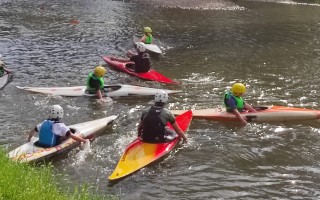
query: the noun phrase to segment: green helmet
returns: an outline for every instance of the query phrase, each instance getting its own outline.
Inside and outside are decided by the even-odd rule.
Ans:
[[[147,33],[152,33],[152,29],[149,27],[144,27],[144,32]]]

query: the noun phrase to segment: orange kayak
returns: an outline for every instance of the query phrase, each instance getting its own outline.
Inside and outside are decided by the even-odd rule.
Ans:
[[[280,106],[263,106],[259,107],[256,107],[257,113],[249,112],[242,112],[241,115],[246,118],[248,122],[285,122],[294,121],[311,120],[320,119],[320,110],[316,110],[300,108]],[[235,114],[226,112],[225,108],[215,108],[213,109],[209,109],[193,110],[193,118],[212,120],[223,121],[237,121]],[[184,110],[170,110],[174,115],[178,115],[184,112]]]
[[[177,137],[169,142],[161,143],[146,143],[140,140],[140,138],[135,139],[125,150],[112,174],[107,178],[112,181],[118,179],[123,178],[135,172],[157,160],[167,154],[177,146],[181,138]],[[184,133],[190,125],[192,118],[192,111],[187,111],[176,117],[176,121]],[[168,126],[172,128],[169,123]]]

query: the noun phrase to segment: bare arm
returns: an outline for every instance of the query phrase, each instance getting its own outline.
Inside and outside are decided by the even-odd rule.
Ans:
[[[102,97],[102,93],[100,89],[99,90],[98,89],[96,93],[98,98],[100,99],[104,98]]]
[[[146,38],[145,34],[140,40],[140,42],[146,43],[145,42]]]
[[[246,103],[245,102],[244,108],[245,106],[245,109],[250,111],[251,112],[257,112],[252,106]]]
[[[176,122],[172,124],[172,126],[176,133],[182,138],[184,142],[187,142],[187,139],[185,135],[177,123]]]
[[[27,141],[30,142],[32,137],[34,136],[36,132],[35,129],[33,129],[29,132]]]
[[[245,125],[247,124],[247,122],[241,115],[237,109],[234,109],[233,111],[236,116],[241,122],[242,123]]]
[[[71,138],[75,140],[80,142],[84,142],[85,144],[86,140],[81,137],[74,134],[70,131],[69,130],[70,136]]]
[[[3,68],[5,72],[10,73],[11,73],[11,71],[4,67],[5,68]]]
[[[141,119],[138,126],[138,137],[140,137],[142,133],[142,131],[143,123]]]
[[[110,59],[115,61],[122,62],[130,62],[130,59],[126,59],[113,57],[110,57]]]

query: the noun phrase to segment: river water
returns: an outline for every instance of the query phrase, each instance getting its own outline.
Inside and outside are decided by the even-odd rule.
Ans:
[[[0,91],[0,113],[1,117],[0,144],[10,150],[26,142],[26,133],[47,116],[49,105],[59,104],[65,108],[64,123],[73,124],[115,114],[119,115],[113,126],[104,129],[91,145],[91,151],[84,154],[76,149],[54,161],[55,173],[63,175],[60,184],[72,188],[74,184],[88,183],[93,194],[112,194],[124,199],[320,199],[320,193],[320,126],[319,121],[284,123],[254,123],[242,128],[238,123],[225,123],[201,120],[193,120],[188,132],[189,143],[181,146],[164,159],[110,186],[107,178],[112,172],[125,147],[134,139],[141,109],[152,105],[152,98],[115,98],[112,105],[100,105],[94,99],[55,97],[21,91],[15,86],[63,86],[84,85],[87,74],[98,64],[104,64],[100,56],[110,54],[121,57],[132,44],[132,35],[139,35],[143,26],[152,26],[154,36],[161,44],[164,54],[160,60],[154,60],[153,67],[158,71],[182,83],[174,86],[139,80],[109,69],[105,79],[107,83],[119,83],[171,89],[182,89],[182,93],[170,96],[168,107],[172,109],[200,109],[221,106],[223,91],[237,81],[243,82],[248,86],[245,98],[248,103],[255,105],[279,105],[319,109],[320,61],[320,5],[313,3],[296,3],[289,1],[241,1],[229,2],[221,0],[208,9],[194,9],[187,6],[170,4],[158,6],[144,2],[95,0],[45,1],[1,0],[0,5],[0,53],[10,69],[15,72],[13,81]]]

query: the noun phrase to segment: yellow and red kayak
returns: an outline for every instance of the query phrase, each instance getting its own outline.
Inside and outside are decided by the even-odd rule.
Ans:
[[[280,106],[263,106],[259,107],[256,107],[257,113],[249,112],[242,112],[241,115],[246,118],[248,122],[285,122],[294,121],[311,120],[320,119],[320,110],[316,110],[301,108],[290,107]],[[225,108],[216,108],[212,109],[207,109],[193,110],[193,118],[212,120],[223,121],[238,121],[237,117],[232,113],[226,112]],[[184,110],[170,110],[174,115],[178,115],[186,111]]]
[[[125,150],[112,174],[107,178],[112,181],[118,179],[123,178],[133,173],[155,161],[167,154],[173,149],[174,149],[179,142],[181,137],[177,137],[169,142],[161,143],[146,143],[142,141],[138,138],[133,141]],[[184,133],[190,125],[192,118],[192,111],[187,111],[176,117],[176,121]],[[167,125],[172,128],[169,124]]]

